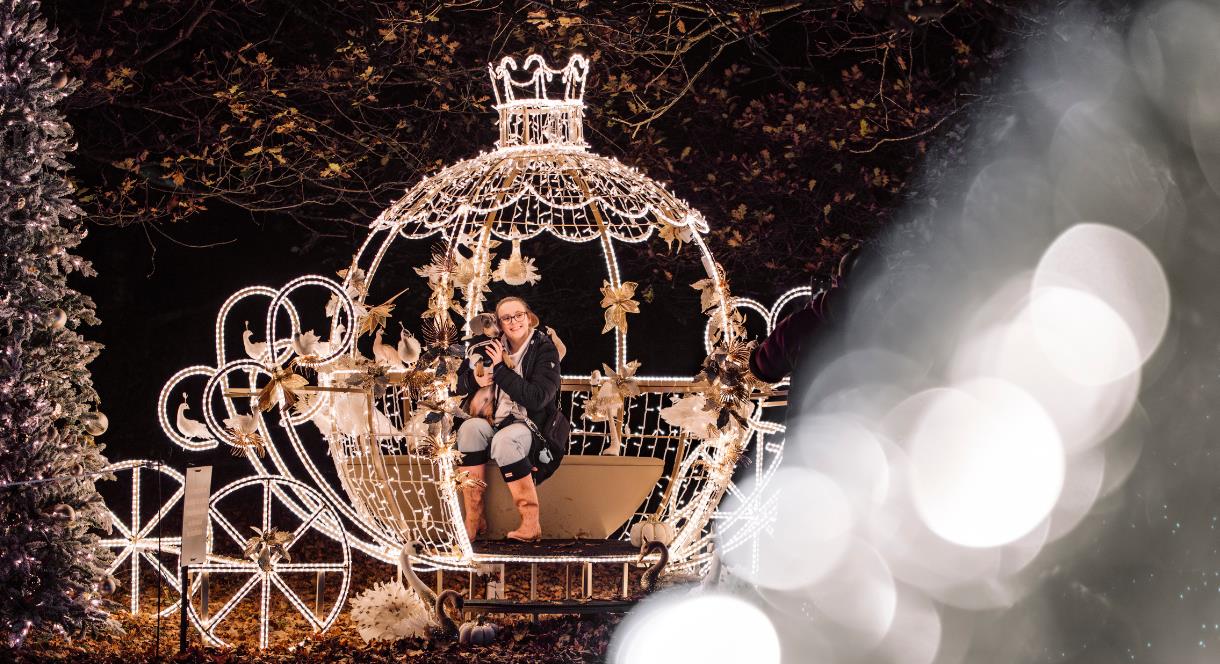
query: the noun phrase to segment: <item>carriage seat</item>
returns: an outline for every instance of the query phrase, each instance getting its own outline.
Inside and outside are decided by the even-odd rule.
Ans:
[[[574,455],[565,455],[557,471],[538,487],[542,536],[546,539],[605,539],[625,524],[643,502],[660,478],[664,468],[664,459],[648,457]],[[486,513],[488,524],[487,538],[498,539],[519,525],[520,518],[498,469],[491,468],[487,474]]]

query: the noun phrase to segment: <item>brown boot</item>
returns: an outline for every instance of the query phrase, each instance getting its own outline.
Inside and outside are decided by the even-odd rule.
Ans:
[[[479,481],[462,489],[465,511],[465,517],[464,521],[468,539],[472,542],[485,532],[487,526],[484,507],[484,494],[485,490],[486,464],[460,467],[472,478]]]
[[[508,532],[505,536],[510,539],[527,542],[533,542],[541,539],[541,530],[539,520],[539,502],[536,487],[532,476],[528,474],[521,478],[507,483],[522,520],[518,529]]]

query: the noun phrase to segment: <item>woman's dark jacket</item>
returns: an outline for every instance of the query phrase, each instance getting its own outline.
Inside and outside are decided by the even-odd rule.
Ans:
[[[502,362],[494,366],[493,383],[516,403],[524,407],[530,420],[541,430],[557,409],[557,397],[560,387],[561,377],[558,351],[550,337],[539,329],[535,329],[527,342],[528,348],[523,356],[520,376]],[[479,389],[468,359],[459,367],[457,384],[454,394],[459,395],[469,394]],[[505,356],[509,355],[506,347]]]

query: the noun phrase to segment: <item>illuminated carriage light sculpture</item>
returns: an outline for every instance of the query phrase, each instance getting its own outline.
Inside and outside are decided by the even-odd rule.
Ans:
[[[535,54],[520,64],[508,57],[489,69],[495,90],[499,135],[496,149],[448,167],[415,185],[373,222],[371,232],[354,259],[344,285],[360,306],[386,255],[396,241],[440,238],[446,245],[446,266],[463,262],[468,270],[460,282],[452,269],[436,273],[429,314],[447,317],[455,287],[461,290],[460,309],[467,319],[484,310],[483,289],[492,276],[493,248],[497,241],[512,242],[516,253],[521,242],[547,233],[569,242],[599,241],[604,256],[608,286],[618,290],[622,284],[614,243],[640,243],[656,234],[696,247],[715,294],[710,331],[728,341],[737,333],[730,317],[734,307],[721,273],[701,237],[709,230],[702,215],[654,181],[615,160],[589,152],[583,133],[583,96],[589,62],[577,54],[561,69],[552,69]],[[617,522],[627,526],[649,517],[667,522],[673,527],[672,558],[676,567],[698,565],[706,559],[710,541],[709,521],[732,480],[734,464],[751,440],[757,438],[758,469],[773,469],[782,451],[782,429],[763,421],[756,408],[750,424],[701,443],[670,427],[658,415],[666,396],[690,392],[694,376],[638,377],[643,408],[624,407],[637,421],[622,422],[623,460],[597,459],[602,449],[578,406],[596,387],[588,376],[564,376],[564,404],[578,433],[558,474],[541,487],[543,510],[550,501],[544,490],[558,485],[564,472],[584,472],[590,482],[607,473],[606,465],[635,466],[622,470],[624,481],[655,473]],[[436,462],[411,454],[412,436],[380,435],[372,446],[368,437],[332,435],[331,449],[341,481],[355,506],[387,538],[421,540],[428,562],[450,568],[490,562],[532,561],[538,558],[474,551],[463,530],[452,457]],[[376,405],[403,432],[411,416],[394,390]],[[614,369],[620,372],[628,365],[627,336],[622,327],[615,329]],[[489,519],[495,522],[495,486],[489,493]],[[599,561],[628,560],[635,556],[599,557]]]
[[[462,525],[458,475],[453,456],[420,453],[422,435],[404,386],[390,381],[382,395],[345,386],[359,357],[357,327],[378,268],[395,240],[443,239],[450,257],[462,256],[475,273],[463,286],[464,313],[472,316],[483,308],[481,289],[491,275],[493,239],[521,242],[546,233],[570,242],[599,241],[611,287],[622,286],[613,242],[640,243],[656,234],[696,246],[715,294],[706,336],[730,339],[736,334],[729,313],[756,303],[732,298],[701,236],[709,229],[698,211],[634,169],[588,151],[581,124],[587,61],[577,54],[562,70],[550,69],[540,57],[530,56],[520,67],[510,58],[491,68],[500,120],[498,149],[458,163],[420,182],[375,220],[341,285],[325,277],[303,276],[278,289],[259,286],[243,289],[225,301],[216,320],[216,365],[184,368],[165,384],[158,404],[161,422],[170,440],[187,450],[208,450],[228,441],[223,419],[249,413],[266,444],[265,458],[248,449],[243,452],[257,477],[283,477],[267,486],[277,500],[301,518],[318,513],[324,502],[333,508],[311,524],[343,549],[330,557],[346,562],[348,546],[392,564],[408,539],[422,544],[423,556],[413,562],[420,568],[468,569],[487,562],[591,561],[580,555],[507,555],[474,551]],[[752,440],[755,493],[760,491],[782,456],[783,427],[764,421],[760,402],[743,428],[723,432],[707,441],[695,440],[660,420],[665,398],[694,390],[695,376],[639,376],[640,396],[628,398],[622,425],[623,455],[617,459],[598,459],[612,436],[592,425],[580,408],[597,386],[589,376],[564,376],[563,404],[575,426],[572,444],[560,472],[540,489],[562,485],[562,474],[584,465],[594,479],[616,463],[635,476],[652,473],[638,498],[617,517],[623,528],[647,519],[663,520],[673,528],[671,567],[697,570],[709,560],[712,518],[716,517],[720,552],[748,542],[770,522],[766,510],[733,483],[734,466]],[[325,289],[332,297],[326,349],[309,363],[316,376],[311,404],[302,411],[285,407],[261,414],[249,398],[295,358],[292,339],[305,330],[292,296],[306,288]],[[264,345],[256,358],[227,348],[239,327],[232,314],[239,302],[270,300],[261,330]],[[305,442],[317,427],[324,437],[341,486],[336,488],[317,465],[318,448]],[[628,363],[626,332],[615,328],[614,368],[621,372]],[[731,513],[715,513],[726,490],[738,494],[742,507]],[[191,428],[211,434],[192,437],[180,430],[188,413],[199,419]],[[599,556],[599,562],[631,562],[635,554]],[[186,411],[177,398],[186,391],[198,396]],[[441,272],[439,293],[443,295],[454,275]],[[440,312],[455,303],[440,301]],[[447,415],[440,428],[453,426]],[[168,417],[178,407],[178,422]]]

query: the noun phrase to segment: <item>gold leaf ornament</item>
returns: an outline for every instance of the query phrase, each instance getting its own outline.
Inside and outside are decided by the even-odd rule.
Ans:
[[[721,302],[719,293],[716,287],[716,282],[711,276],[698,281],[691,285],[692,288],[700,291],[700,308],[702,312],[706,313],[710,310],[716,308]]]
[[[613,329],[619,329],[624,335],[627,331],[627,321],[626,314],[631,313],[639,313],[639,302],[633,299],[638,286],[636,282],[624,282],[618,287],[612,286],[609,282],[604,280],[601,290],[603,297],[601,305],[605,310],[605,324],[602,331],[603,334]]]
[[[265,442],[258,431],[258,420],[256,416],[252,415],[238,415],[224,420],[225,427],[226,441],[232,448],[232,453],[237,456],[241,455],[248,449],[253,449],[261,458],[265,453]]]
[[[405,293],[407,289],[403,289],[398,293],[381,304],[370,308],[361,319],[358,334],[362,336],[384,327],[395,306],[393,303],[395,299]]]
[[[662,221],[659,233],[659,237],[667,243],[667,251],[674,253],[673,243],[677,242],[680,251],[683,244],[692,240],[692,232],[688,226],[679,226]]]
[[[482,488],[487,486],[486,482],[470,475],[469,471],[460,471],[454,475],[454,484],[457,489],[474,488]]]
[[[275,396],[277,389],[282,393],[285,404],[289,407],[295,406],[299,397],[295,391],[308,385],[307,379],[297,374],[290,368],[277,369],[272,370],[271,379],[259,392],[257,396],[257,407],[263,411],[268,411],[275,407]]]

